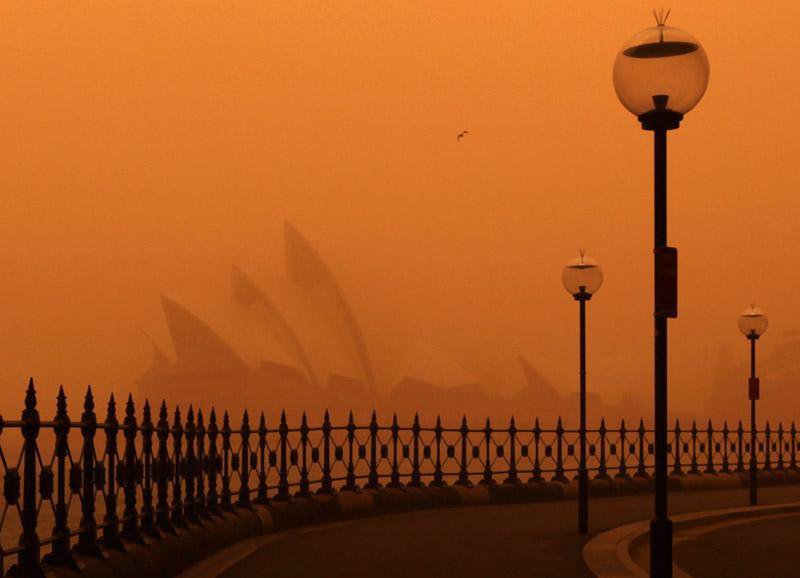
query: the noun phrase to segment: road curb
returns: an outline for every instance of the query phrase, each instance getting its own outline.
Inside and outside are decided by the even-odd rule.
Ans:
[[[633,560],[632,550],[646,544],[649,533],[649,521],[641,521],[615,528],[597,535],[584,546],[582,554],[586,565],[596,578],[647,578],[650,574]],[[691,528],[710,527],[719,527],[733,523],[800,513],[800,501],[782,504],[759,506],[748,506],[683,514],[672,517],[673,531],[676,535],[682,530]],[[673,563],[673,578],[693,578],[689,574]]]

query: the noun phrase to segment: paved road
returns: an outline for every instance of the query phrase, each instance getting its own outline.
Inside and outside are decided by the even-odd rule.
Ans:
[[[789,517],[756,521],[710,532],[695,539],[678,545],[675,550],[676,562],[687,572],[698,578],[753,578],[757,577],[780,578],[796,578],[800,573],[800,550],[797,546],[800,533],[800,514]]]
[[[545,503],[434,510],[371,518],[272,537],[271,541],[221,574],[222,578],[304,578],[320,576],[331,578],[444,578],[452,575],[461,578],[575,578],[592,576],[582,563],[581,551],[586,540],[575,533],[576,502],[567,501]],[[592,532],[596,533],[619,525],[650,518],[652,510],[652,495],[594,499],[591,504]],[[671,512],[678,513],[715,509],[744,505],[747,501],[747,490],[736,490],[671,494]],[[761,504],[800,501],[800,486],[785,486],[760,490]],[[687,551],[686,556],[695,558],[702,557],[702,552]],[[784,576],[770,572],[762,576]]]

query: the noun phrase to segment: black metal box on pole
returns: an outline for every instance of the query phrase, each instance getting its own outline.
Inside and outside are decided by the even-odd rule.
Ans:
[[[759,400],[760,396],[760,379],[756,377],[750,377],[748,383],[748,388],[749,400]]]
[[[677,249],[673,247],[656,247],[654,251],[655,255],[655,315],[659,317],[676,318],[678,314],[677,291]]]

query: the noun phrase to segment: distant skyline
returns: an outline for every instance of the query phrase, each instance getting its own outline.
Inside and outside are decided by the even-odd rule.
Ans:
[[[610,66],[625,39],[654,23],[650,4],[639,2],[298,2],[201,4],[180,0],[161,5],[88,2],[0,5],[0,47],[4,80],[0,95],[0,263],[0,375],[3,407],[18,400],[19,385],[32,374],[45,397],[60,384],[124,390],[149,363],[149,344],[139,331],[161,321],[159,293],[196,294],[223,288],[231,263],[280,261],[282,220],[295,222],[331,266],[356,311],[367,342],[386,352],[421,332],[455,350],[500,351],[525,355],[560,392],[577,386],[577,310],[560,285],[560,267],[583,247],[601,262],[606,283],[589,305],[589,390],[612,402],[631,392],[648,400],[652,392],[651,296],[652,258],[650,137],[615,99]],[[679,319],[670,326],[670,403],[678,411],[692,410],[718,394],[714,368],[745,363],[748,347],[735,326],[740,311],[754,301],[770,316],[770,329],[758,345],[765,361],[800,327],[795,260],[800,179],[794,163],[800,73],[786,57],[800,52],[797,3],[696,2],[672,2],[670,24],[688,30],[704,44],[712,68],[708,92],[671,140],[669,153],[670,243],[680,249]],[[765,363],[762,376],[764,408],[779,396],[786,413],[800,415],[800,389]],[[746,376],[731,376],[730,395],[746,411]]]

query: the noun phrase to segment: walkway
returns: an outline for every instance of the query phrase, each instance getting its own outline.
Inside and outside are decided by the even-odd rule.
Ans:
[[[582,562],[581,551],[586,540],[575,533],[576,503],[571,501],[433,510],[345,522],[264,536],[251,543],[251,553],[229,568],[205,569],[203,575],[225,578],[307,578],[312,575],[333,578],[440,578],[453,575],[462,578],[565,578],[592,577]],[[592,533],[651,517],[652,495],[640,495],[615,498],[597,498],[591,502]],[[686,492],[669,496],[671,512],[678,513],[716,509],[747,504],[747,490],[738,489],[707,492]],[[718,573],[704,561],[705,541],[715,539],[714,532],[695,544],[685,543],[677,551],[686,570],[696,570],[696,578],[739,575]],[[762,488],[760,495],[762,505],[800,500],[800,486]],[[731,548],[758,528],[744,525],[737,528],[737,539],[722,539]],[[797,529],[798,518],[784,520],[781,526],[791,524]],[[732,562],[722,570],[726,572],[736,565]],[[751,540],[750,544],[763,544],[763,540]],[[785,576],[770,570],[769,576]],[[781,534],[769,532],[770,540]]]

